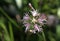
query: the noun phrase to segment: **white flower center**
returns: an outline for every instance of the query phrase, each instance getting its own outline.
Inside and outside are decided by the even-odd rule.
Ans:
[[[34,17],[32,20],[33,23],[37,22],[37,21]]]

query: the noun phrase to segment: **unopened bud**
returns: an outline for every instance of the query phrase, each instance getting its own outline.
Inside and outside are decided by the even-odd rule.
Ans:
[[[29,4],[29,7],[34,11],[35,10],[32,6],[30,2]]]

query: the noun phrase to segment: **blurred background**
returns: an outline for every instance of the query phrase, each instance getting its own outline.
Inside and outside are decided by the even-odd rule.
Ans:
[[[60,41],[60,0],[0,0],[0,41]],[[47,40],[43,40],[43,38],[41,34],[42,33],[34,34],[26,33],[24,32],[25,28],[22,23],[21,20],[23,18],[24,14],[25,13],[30,11],[32,9],[30,9],[28,4],[31,3],[35,10],[36,8],[40,14],[41,13],[42,15],[42,13],[46,15],[47,15],[48,21],[48,23],[45,27],[44,25],[45,31],[44,30],[45,38]]]

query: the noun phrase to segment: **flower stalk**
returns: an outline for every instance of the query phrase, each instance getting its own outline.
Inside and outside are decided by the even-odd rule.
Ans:
[[[44,41],[46,41],[46,37],[45,36],[44,31],[42,31],[42,34]]]

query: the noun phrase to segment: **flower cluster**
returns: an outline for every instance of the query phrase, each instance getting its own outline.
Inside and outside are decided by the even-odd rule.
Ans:
[[[41,16],[39,12],[38,14],[38,11],[34,9],[30,3],[29,2],[29,6],[30,6],[32,10],[31,12],[30,10],[31,14],[30,16],[28,13],[25,13],[24,17],[23,15],[23,23],[26,28],[25,27],[25,32],[29,32],[28,31],[33,33],[40,32],[43,30],[42,27],[45,23],[46,24],[47,19],[45,15],[46,14],[41,14]]]

